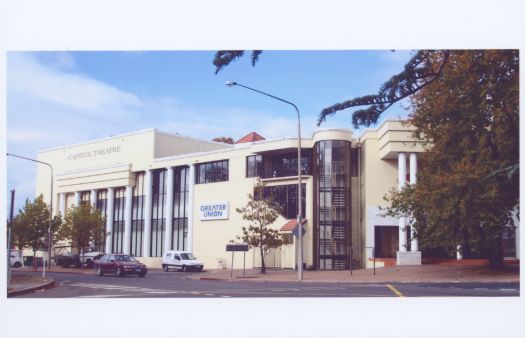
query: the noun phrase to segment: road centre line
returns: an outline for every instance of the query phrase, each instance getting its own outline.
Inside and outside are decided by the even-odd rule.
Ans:
[[[404,295],[398,290],[394,287],[392,285],[389,284],[385,286],[387,287],[395,294],[399,297],[404,297]]]

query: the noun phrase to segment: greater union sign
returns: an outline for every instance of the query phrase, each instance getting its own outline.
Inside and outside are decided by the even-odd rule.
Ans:
[[[200,213],[200,220],[213,220],[228,219],[229,213],[228,215],[229,209],[229,202],[220,202],[219,203],[205,204],[201,204],[199,209]]]

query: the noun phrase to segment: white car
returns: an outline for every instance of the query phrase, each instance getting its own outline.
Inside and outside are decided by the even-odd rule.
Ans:
[[[10,255],[10,265],[13,267],[18,268],[22,267],[22,263],[21,258],[17,256],[12,253]]]
[[[84,261],[83,262],[87,268],[92,268],[94,264],[94,261],[100,259],[104,254],[103,252],[95,251],[91,252],[89,252],[82,254],[79,255],[80,261]]]
[[[187,251],[176,251],[170,250],[165,253],[162,259],[162,264],[163,270],[167,272],[171,268],[177,269],[185,272],[192,270],[198,271],[202,271],[203,267],[203,263],[198,260],[193,256],[191,252]]]

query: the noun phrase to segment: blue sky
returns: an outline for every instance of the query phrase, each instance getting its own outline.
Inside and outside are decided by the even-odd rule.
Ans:
[[[295,136],[295,113],[290,106],[238,87],[228,88],[223,83],[233,80],[294,102],[301,110],[303,135],[308,138],[316,128],[315,123],[320,110],[330,105],[356,96],[376,93],[382,83],[401,70],[413,52],[408,51],[264,51],[255,67],[251,66],[248,55],[236,61],[216,75],[212,62],[214,51],[167,51],[155,52],[8,52],[7,57],[7,152],[35,158],[39,150],[147,128],[153,128],[205,139],[221,136],[229,136],[237,139],[254,130],[267,138]],[[17,190],[16,211],[26,198],[34,198],[35,164],[18,159],[7,158],[7,188]],[[351,127],[351,110],[340,112],[321,127]],[[408,101],[393,106],[382,118],[406,117]]]

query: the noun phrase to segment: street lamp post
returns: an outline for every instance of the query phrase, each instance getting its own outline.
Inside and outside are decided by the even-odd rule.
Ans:
[[[288,104],[294,107],[297,113],[298,123],[297,122],[298,140],[298,157],[297,161],[298,179],[298,213],[297,217],[298,235],[298,279],[299,281],[303,279],[303,271],[302,228],[302,189],[301,185],[302,181],[301,168],[301,137],[300,118],[300,114],[299,110],[296,105],[291,102],[275,96],[255,89],[238,83],[233,81],[229,81],[225,83],[228,87],[239,86],[244,88],[261,94],[272,98]]]
[[[50,211],[49,216],[48,239],[48,250],[49,264],[51,267],[51,248],[52,244],[51,237],[52,219],[53,201],[53,177],[54,177],[52,165],[46,162],[41,161],[13,154],[8,153],[5,155],[27,160],[38,163],[46,165],[50,168],[51,172],[50,195]],[[45,255],[42,255],[43,261],[43,279],[45,279],[46,273],[46,266]]]

